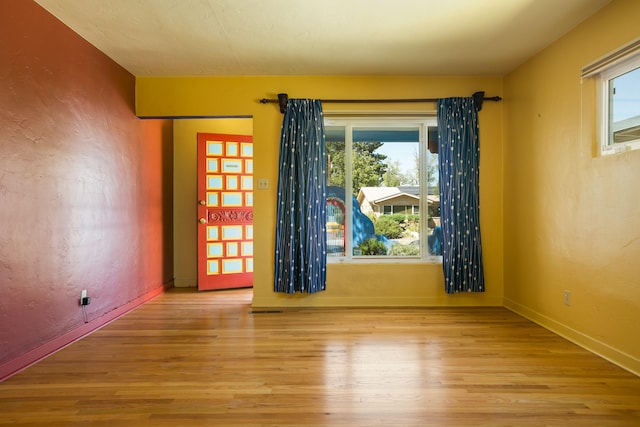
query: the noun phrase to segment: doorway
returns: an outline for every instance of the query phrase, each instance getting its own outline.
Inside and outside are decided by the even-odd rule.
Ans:
[[[222,117],[214,118],[175,118],[174,125],[173,179],[174,197],[173,203],[174,273],[175,277],[174,286],[180,288],[192,288],[197,289],[198,282],[197,249],[198,218],[197,175],[197,133],[218,133],[244,135],[253,135],[253,120],[251,116],[229,118]]]

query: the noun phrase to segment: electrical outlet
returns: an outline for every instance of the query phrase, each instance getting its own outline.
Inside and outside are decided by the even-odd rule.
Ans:
[[[262,178],[258,179],[258,189],[260,189],[264,190],[269,188],[269,180],[265,178]]]
[[[564,303],[566,306],[570,306],[570,292],[569,290],[565,290],[564,293]]]
[[[87,295],[87,290],[82,290],[80,300],[80,304],[81,306],[85,306],[90,304],[90,299]]]

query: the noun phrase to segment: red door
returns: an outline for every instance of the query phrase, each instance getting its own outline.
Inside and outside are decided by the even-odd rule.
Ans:
[[[253,148],[251,136],[221,134],[198,133],[198,290],[226,289],[253,286]]]

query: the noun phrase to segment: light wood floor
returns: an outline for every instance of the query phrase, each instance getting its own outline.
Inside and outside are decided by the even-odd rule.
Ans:
[[[640,378],[501,308],[286,309],[280,312],[250,312],[251,290],[239,290],[203,293],[172,290],[133,312],[0,384],[0,425],[201,426],[417,426],[640,426]]]

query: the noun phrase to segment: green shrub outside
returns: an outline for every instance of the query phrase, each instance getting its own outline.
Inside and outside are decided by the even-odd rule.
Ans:
[[[389,253],[390,256],[415,256],[419,255],[419,247],[415,245],[410,245],[394,244],[390,250]]]
[[[370,238],[363,241],[358,245],[358,247],[363,255],[387,255],[387,250],[385,245],[383,242],[379,241],[375,238]]]
[[[419,232],[419,215],[391,214],[393,215],[383,215],[371,220],[373,220],[376,234],[385,236],[390,239],[397,239],[410,232]]]
[[[419,221],[419,215],[414,215],[396,214],[392,214],[390,215],[383,215],[383,217],[388,217],[399,223],[405,223],[409,224],[414,223],[418,223]]]
[[[401,237],[403,229],[398,221],[397,221],[389,215],[383,215],[378,217],[374,224],[376,234],[385,236],[389,239],[396,239]]]

